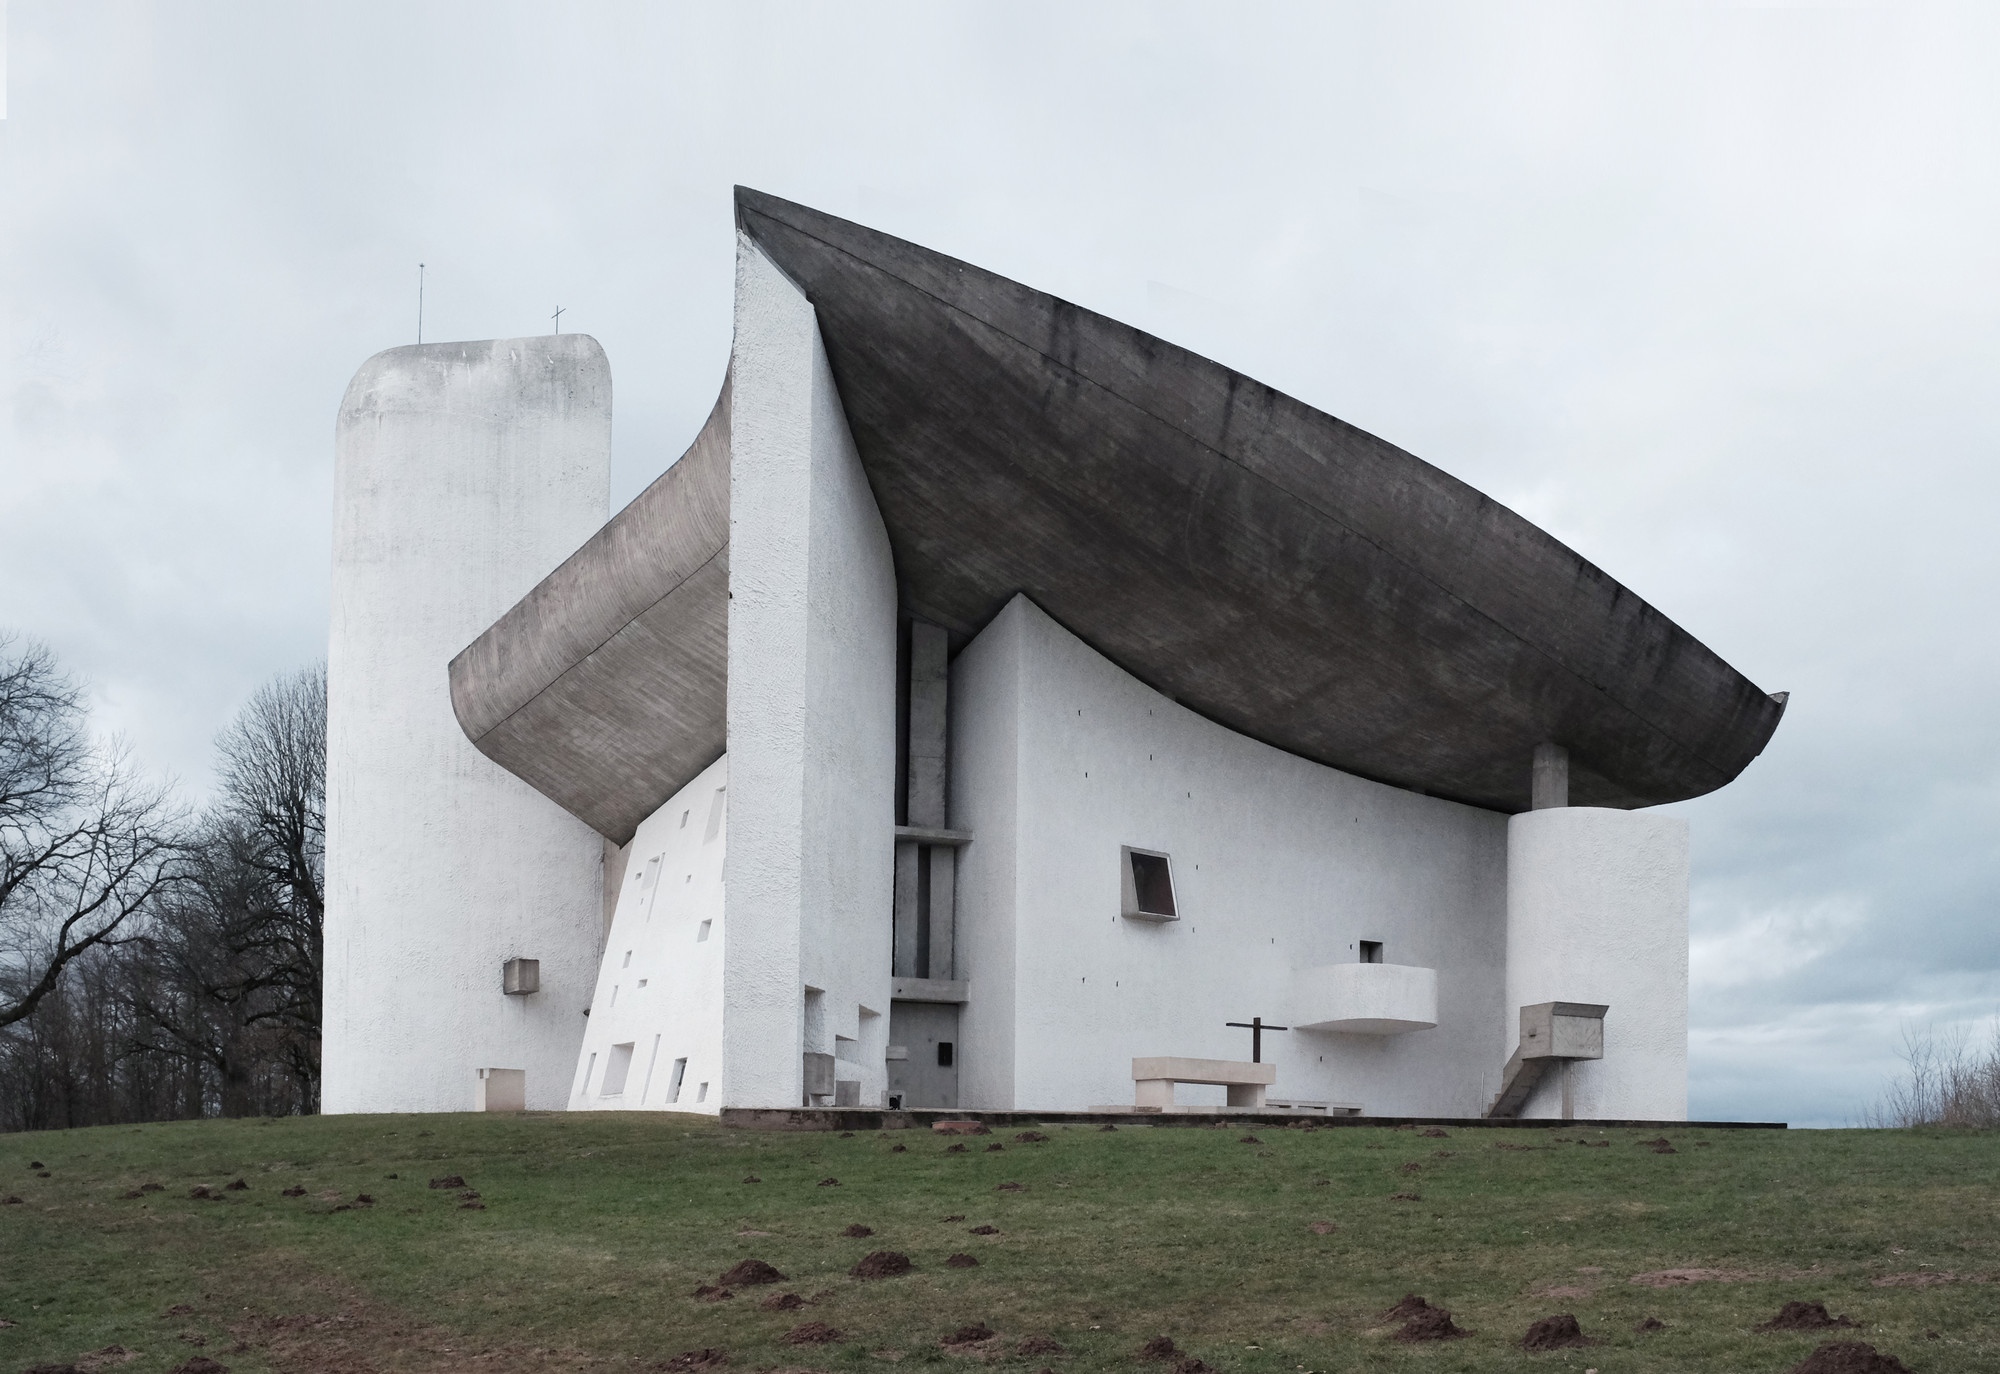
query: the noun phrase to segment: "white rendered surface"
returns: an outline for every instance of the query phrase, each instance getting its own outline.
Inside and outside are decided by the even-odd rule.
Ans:
[[[601,840],[585,826],[477,752],[459,728],[448,699],[447,662],[607,518],[612,383],[602,350],[585,335],[394,348],[367,361],[350,384],[337,417],[329,695],[323,1107],[327,1112],[468,1111],[478,1099],[480,1066],[522,1068],[529,1108],[561,1107],[573,1070],[601,936]],[[515,955],[541,960],[541,992],[508,998],[501,990],[501,964]]]
[[[859,1082],[862,1104],[883,1102],[890,984],[895,742],[896,583],[888,540],[854,447],[809,302],[754,244],[739,235],[732,389],[728,741],[731,779],[726,911],[731,933],[724,962],[724,1103],[734,1107],[793,1107],[802,1104],[804,1051],[836,1055],[836,1077]]]
[[[1684,820],[1655,813],[1594,808],[1555,808],[1518,814],[1508,821],[1508,941],[1506,971],[1508,1053],[1517,1037],[1519,1007],[1553,1001],[1605,1003],[1604,1058],[1568,1066],[1574,1113],[1579,1118],[1685,1120],[1687,1109],[1688,832]],[[1524,1106],[1521,1116],[1550,1118],[1561,1115],[1560,1076],[1551,1074]]]
[[[1289,1024],[1298,1029],[1367,1035],[1394,1035],[1435,1028],[1438,1021],[1438,981],[1435,969],[1393,964],[1346,962],[1301,971],[1294,979],[1294,1001]]]
[[[1507,817],[1356,778],[1260,744],[1175,705],[1097,654],[1019,596],[955,660],[952,675],[952,826],[972,832],[958,871],[958,973],[972,982],[961,1022],[960,1101],[964,1107],[1081,1108],[1125,1098],[1132,1059],[1159,1056],[1244,1059],[1250,1033],[1224,1025],[1256,1016],[1287,1025],[1296,972],[1358,959],[1358,941],[1381,940],[1388,961],[1437,971],[1438,1028],[1389,1037],[1294,1031],[1265,1034],[1262,1058],[1276,1066],[1275,1097],[1363,1103],[1369,1112],[1480,1114],[1512,1044],[1502,1042]],[[1121,845],[1171,854],[1180,920],[1160,924],[1121,918]],[[1221,1088],[1186,1088],[1188,1100],[1224,1102]]]
[[[723,872],[728,843],[727,756],[692,780],[638,827],[632,841],[569,1095],[569,1107],[578,1110],[671,1110],[715,1114],[722,1106],[723,973],[727,931],[723,898]],[[607,1094],[607,1069],[618,1045],[632,1045],[629,1071],[618,1092]],[[674,1067],[682,1060],[677,1093]]]

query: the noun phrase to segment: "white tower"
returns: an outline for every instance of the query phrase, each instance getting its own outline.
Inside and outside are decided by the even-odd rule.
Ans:
[[[449,700],[448,661],[603,524],[608,513],[611,383],[606,355],[587,335],[392,348],[367,361],[350,383],[337,418],[329,705],[323,1103],[326,1112],[471,1110],[482,1068],[524,1069],[527,1107],[563,1107],[583,1033],[602,940],[602,840],[590,828],[478,753],[460,728]],[[503,962],[514,957],[539,960],[540,991],[525,996],[503,993]]]

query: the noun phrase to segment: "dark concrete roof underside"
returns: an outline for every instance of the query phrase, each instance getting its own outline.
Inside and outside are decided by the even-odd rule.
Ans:
[[[764,194],[738,189],[738,224],[811,298],[852,432],[889,533],[906,611],[946,627],[961,645],[1019,592],[1135,677],[1212,720],[1288,751],[1362,776],[1504,812],[1527,809],[1534,745],[1553,741],[1571,750],[1571,803],[1630,808],[1698,796],[1728,783],[1764,748],[1783,706],[1603,571],[1503,506],[1398,448],[1217,364],[1125,325],[893,237]],[[518,607],[453,664],[454,701],[479,747],[617,840],[721,750],[726,587],[693,587],[689,568],[726,564],[726,398],[693,450],[568,563]],[[683,550],[690,523],[671,503],[719,485],[722,526]],[[513,683],[468,719],[460,665]],[[670,592],[715,603],[684,626],[659,612]],[[645,621],[644,650],[611,656],[587,643],[612,644]],[[692,458],[711,465],[680,492],[665,486]],[[629,761],[607,772],[598,764],[621,749]]]

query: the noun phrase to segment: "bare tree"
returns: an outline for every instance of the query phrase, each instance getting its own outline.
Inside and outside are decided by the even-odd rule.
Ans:
[[[67,966],[92,950],[117,943],[136,915],[161,899],[183,876],[182,816],[165,787],[139,780],[121,751],[99,749],[88,734],[81,690],[59,667],[45,646],[0,635],[0,1029],[27,1018],[58,987]]]
[[[144,941],[163,978],[134,988],[136,1023],[148,1028],[148,1049],[199,1065],[217,1084],[220,1112],[233,1117],[273,1104],[269,1075],[279,1071],[291,1079],[285,1110],[315,1111],[318,1099],[322,948],[326,697],[323,665],[314,666],[268,681],[217,740],[221,789],[192,847],[187,880],[161,908]]]
[[[1995,1020],[1984,1048],[1976,1047],[1968,1030],[1962,1024],[1941,1032],[1932,1026],[1921,1031],[1905,1026],[1904,1072],[1887,1086],[1881,1099],[1863,1112],[1862,1124],[1879,1127],[1949,1126],[1989,1128],[2000,1125],[2000,1020]]]

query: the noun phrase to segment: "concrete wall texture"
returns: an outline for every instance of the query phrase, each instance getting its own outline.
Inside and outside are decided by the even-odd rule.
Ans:
[[[1513,816],[1507,822],[1507,893],[1506,1028],[1509,1053],[1517,1039],[1519,1007],[1556,1000],[1607,1004],[1603,1061],[1578,1061],[1570,1067],[1574,1114],[1580,1118],[1685,1119],[1687,1103],[1688,911],[1689,842],[1686,821],[1654,813],[1579,807],[1533,811]],[[1521,1111],[1523,1116],[1560,1116],[1559,1076],[1549,1075]]]
[[[887,537],[860,464],[809,302],[754,244],[739,236],[735,338],[732,352],[731,531],[727,722],[731,842],[726,859],[728,941],[724,958],[724,1100],[730,1106],[793,1107],[803,1100],[803,1052],[833,1053],[864,1071],[863,1101],[881,1101],[890,976],[895,746],[896,580]]]
[[[468,1110],[475,1104],[478,1068],[525,1069],[527,1105],[558,1108],[566,1101],[599,957],[602,843],[596,834],[472,748],[451,712],[446,664],[606,519],[612,382],[602,349],[585,335],[402,347],[372,357],[351,381],[337,416],[329,696],[324,1109],[330,1112]],[[502,994],[501,964],[516,955],[541,960],[542,992],[525,998]]]
[[[1382,941],[1386,962],[1437,970],[1438,1027],[1392,1037],[1289,1031],[1265,1036],[1264,1058],[1278,1066],[1274,1098],[1360,1103],[1371,1113],[1482,1113],[1513,1043],[1501,1033],[1507,918],[1507,817],[1356,778],[1253,741],[1179,707],[1100,656],[1020,596],[960,655],[953,668],[952,822],[975,835],[963,853],[959,893],[960,970],[972,987],[961,1025],[961,1106],[1075,1107],[1132,1102],[1131,1058],[1160,1055],[1248,1059],[1249,1033],[1224,1024],[1257,1016],[1281,1026],[1310,1011],[1292,1005],[1295,972],[1359,958],[1359,941]],[[1180,920],[1156,924],[1120,916],[1121,845],[1171,854]],[[1183,1088],[1182,1103],[1222,1102],[1222,1088]]]
[[[578,1110],[669,1110],[716,1113],[722,1105],[723,971],[727,934],[723,878],[727,845],[727,758],[713,763],[640,825],[631,843],[567,1105]]]

